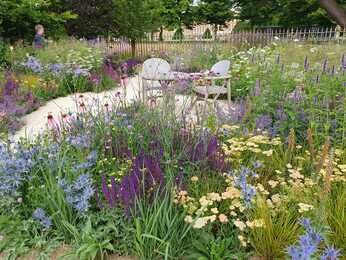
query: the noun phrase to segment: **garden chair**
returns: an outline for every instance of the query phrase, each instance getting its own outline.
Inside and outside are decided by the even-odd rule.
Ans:
[[[203,96],[205,102],[207,103],[209,96],[213,96],[213,105],[216,101],[220,95],[227,94],[228,103],[231,104],[231,88],[229,71],[230,67],[230,60],[222,60],[214,65],[211,69],[211,75],[205,76],[201,78],[205,80],[211,81],[211,84],[203,86],[194,86],[193,89],[196,93]],[[223,81],[223,86],[218,86],[215,82],[220,80]]]
[[[153,58],[146,60],[143,64],[142,73],[141,71],[140,75],[142,83],[142,97],[144,102],[146,101],[148,94],[149,91],[160,90],[162,90],[162,87],[159,81],[167,75],[171,70],[171,68],[168,62],[162,59],[158,58]]]

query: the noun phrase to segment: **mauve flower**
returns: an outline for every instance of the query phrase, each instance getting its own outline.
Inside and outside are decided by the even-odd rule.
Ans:
[[[9,74],[6,78],[6,82],[4,86],[4,88],[3,95],[8,96],[15,94],[15,93],[18,88],[17,84],[13,76]]]
[[[341,58],[341,67],[342,69],[346,69],[346,58],[344,53]]]
[[[269,115],[261,115],[256,118],[255,119],[256,129],[261,130],[265,130],[271,127],[273,122],[272,119],[273,118]]]
[[[120,77],[117,71],[115,70],[114,69],[111,64],[106,64],[103,66],[103,70],[105,74],[115,81],[120,81]]]
[[[281,58],[280,54],[278,54],[276,60],[276,64],[280,64],[280,58]]]
[[[48,128],[55,131],[59,131],[60,127],[59,128],[59,123],[56,121],[51,113],[49,113],[47,117],[47,124]]]
[[[304,60],[304,71],[307,72],[309,68],[309,63],[307,55]]]
[[[254,95],[252,96],[260,96],[261,94],[261,84],[259,79],[256,79],[256,81],[254,89],[252,94]]]
[[[328,60],[329,59],[325,58],[322,66],[322,73],[325,73],[327,70]]]
[[[93,84],[98,85],[101,83],[101,76],[97,74],[91,74],[89,78],[89,79]]]
[[[304,100],[304,87],[302,86],[296,86],[295,90],[288,94],[288,99],[289,99],[294,102],[297,103],[298,103]]]

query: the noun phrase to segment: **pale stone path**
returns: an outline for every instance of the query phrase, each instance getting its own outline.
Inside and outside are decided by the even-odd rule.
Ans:
[[[56,120],[60,118],[62,113],[73,113],[77,112],[78,106],[77,106],[80,95],[83,95],[83,100],[87,107],[92,104],[99,104],[103,106],[107,103],[111,104],[115,101],[120,101],[119,94],[126,97],[126,102],[130,103],[140,99],[140,81],[138,76],[130,79],[126,89],[126,95],[124,95],[124,89],[120,87],[99,93],[95,93],[89,92],[80,94],[76,93],[68,96],[55,99],[48,102],[37,110],[23,117],[23,127],[13,135],[13,139],[18,140],[21,138],[27,138],[31,139],[44,132],[47,128],[47,117],[50,113]],[[191,100],[188,96],[176,95],[176,113],[180,113],[181,110],[186,109],[187,105]]]
[[[126,87],[126,93],[124,93],[124,88],[120,87],[110,90],[98,93],[89,92],[80,94],[78,93],[52,100],[48,102],[37,110],[27,115],[22,118],[23,123],[23,127],[12,136],[13,140],[18,140],[21,138],[27,138],[32,139],[42,133],[47,129],[47,118],[50,113],[58,121],[61,117],[61,113],[74,113],[78,111],[78,103],[80,100],[80,95],[83,95],[83,101],[87,108],[92,107],[96,109],[102,107],[107,103],[110,104],[114,104],[114,102],[124,101],[128,104],[140,100],[141,85],[139,77],[137,76],[130,79]],[[177,115],[186,114],[186,111],[189,111],[187,120],[196,122],[201,109],[204,105],[203,101],[197,102],[195,106],[191,107],[192,102],[191,95],[175,95],[175,111]],[[220,117],[222,116],[231,119],[239,108],[236,103],[232,103],[230,108],[225,100],[218,100],[216,104],[216,111],[213,109],[209,111],[213,113],[217,112]],[[161,98],[158,102],[162,102]]]
[[[62,113],[66,113],[70,112],[72,113],[77,112],[77,101],[82,94],[87,107],[91,103],[97,103],[102,104],[109,103],[115,101],[119,98],[119,92],[122,97],[124,94],[124,89],[120,87],[116,88],[111,90],[98,93],[89,92],[80,94],[76,93],[65,97],[61,97],[50,101],[35,111],[27,115],[22,118],[23,126],[20,130],[16,132],[13,138],[17,140],[23,137],[32,138],[38,135],[44,131],[47,127],[47,116],[50,114],[56,119],[60,118]],[[128,85],[126,89],[126,101],[131,102],[135,100],[139,99],[140,88],[139,79],[138,77],[135,77],[130,80]]]

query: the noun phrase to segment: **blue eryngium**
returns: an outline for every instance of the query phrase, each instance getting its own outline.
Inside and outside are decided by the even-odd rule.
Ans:
[[[340,251],[341,250],[336,249],[332,246],[328,247],[327,247],[324,251],[321,257],[321,260],[335,260],[339,259],[339,256],[341,256]]]
[[[27,149],[21,145],[17,144],[14,149],[12,149],[6,145],[0,142],[0,195],[5,195],[14,196],[23,183],[25,181],[29,178],[29,174],[30,170],[34,167],[35,163],[34,156],[36,151],[29,149]]]
[[[80,214],[84,214],[88,209],[90,205],[90,200],[93,196],[95,192],[92,182],[92,180],[89,174],[81,174],[74,182],[70,184],[65,179],[59,180],[59,184],[65,193],[66,199],[68,204]]]
[[[298,245],[290,246],[287,251],[292,260],[310,260],[313,256],[317,254],[319,246],[323,239],[322,235],[313,228],[309,219],[303,218],[299,223],[305,228],[306,232],[301,236],[299,238]],[[332,247],[326,248],[321,257],[322,260],[334,260],[338,259],[339,251]]]
[[[44,230],[49,230],[52,224],[51,219],[49,216],[47,216],[45,211],[41,208],[37,208],[33,213],[33,219],[34,219],[39,222],[41,226],[42,226]]]

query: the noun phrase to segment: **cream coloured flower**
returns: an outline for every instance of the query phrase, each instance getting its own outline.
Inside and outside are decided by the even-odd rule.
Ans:
[[[207,225],[209,218],[207,217],[200,217],[202,218],[197,218],[194,223],[193,226],[193,228],[197,229],[201,229],[202,228],[206,225]]]
[[[207,194],[207,198],[211,200],[212,201],[221,201],[221,197],[219,193],[218,193],[212,192],[214,193],[209,193]]]
[[[273,150],[271,149],[269,150],[261,152],[265,155],[269,157],[272,156],[273,152]]]
[[[234,225],[240,230],[242,231],[245,230],[246,226],[246,224],[238,219],[234,221]]]
[[[240,242],[243,247],[246,247],[247,245],[246,239],[241,235],[238,235],[238,238]]]
[[[194,221],[193,220],[192,216],[188,215],[187,215],[184,220],[185,222],[190,224]]]
[[[268,183],[271,187],[271,188],[275,188],[278,184],[280,182],[273,180],[269,180]]]
[[[217,213],[219,212],[217,208],[211,208],[210,211],[215,214],[219,214]]]
[[[220,222],[223,223],[227,223],[228,221],[228,217],[224,214],[220,214],[218,217]]]
[[[193,176],[192,178],[191,176],[191,181],[193,182],[197,182],[199,180],[197,176]]]
[[[276,194],[272,195],[271,199],[273,203],[277,204],[281,202],[281,198],[279,194]]]
[[[301,213],[309,211],[313,209],[314,207],[311,205],[303,203],[298,203],[298,208],[299,206],[298,212]]]

